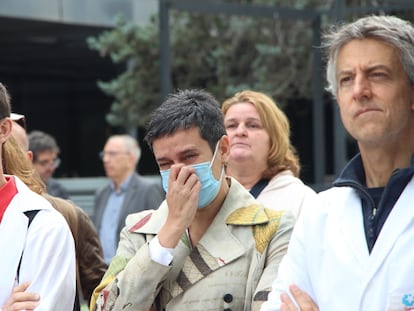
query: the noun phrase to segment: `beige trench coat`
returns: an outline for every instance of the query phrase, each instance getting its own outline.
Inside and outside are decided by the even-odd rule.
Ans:
[[[164,266],[152,261],[149,255],[148,243],[157,233],[166,219],[169,207],[164,202],[158,210],[152,210],[130,215],[126,221],[126,226],[122,231],[117,253],[102,281],[95,291],[96,304],[92,301],[91,310],[135,310],[149,311],[153,304],[157,310],[179,311],[236,310],[259,310],[261,305],[266,299],[276,275],[279,264],[286,251],[295,220],[292,214],[279,211],[265,209],[235,180],[231,178],[231,187],[221,209],[210,226],[194,249],[190,248],[184,236],[174,251],[174,258],[171,266]]]

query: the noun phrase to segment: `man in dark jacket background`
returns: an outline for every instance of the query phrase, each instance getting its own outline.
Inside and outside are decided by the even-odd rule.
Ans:
[[[96,192],[94,204],[94,221],[100,237],[103,248],[105,260],[108,264],[116,252],[116,250],[119,240],[119,235],[121,230],[125,224],[126,215],[148,209],[157,209],[165,196],[160,183],[155,182],[141,176],[136,171],[136,167],[140,159],[141,151],[135,138],[129,135],[114,135],[109,137],[100,155],[102,159],[106,175],[111,181]]]

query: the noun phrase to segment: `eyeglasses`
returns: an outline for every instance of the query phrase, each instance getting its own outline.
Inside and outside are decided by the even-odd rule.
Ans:
[[[57,158],[53,160],[49,160],[35,161],[35,164],[39,165],[43,167],[46,167],[53,166],[54,169],[58,168],[60,166],[61,162],[60,158]]]
[[[106,156],[111,157],[109,158],[113,158],[121,154],[127,154],[130,152],[126,151],[100,151],[102,152],[98,152],[100,153],[98,154],[101,160]]]

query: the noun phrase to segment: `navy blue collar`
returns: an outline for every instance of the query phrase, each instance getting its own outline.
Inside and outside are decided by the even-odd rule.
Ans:
[[[350,185],[352,184],[361,186],[366,187],[365,177],[365,173],[362,160],[360,153],[356,154],[346,165],[342,171],[337,179],[333,182],[333,186],[338,186]],[[390,180],[396,177],[400,177],[401,175],[406,176],[412,176],[414,173],[414,154],[411,158],[411,167],[407,168],[398,169],[394,170]]]
[[[358,154],[352,158],[344,168],[339,177],[332,183],[336,187],[350,187],[354,188],[361,199],[362,210],[364,225],[365,235],[369,252],[371,253],[376,241],[385,222],[392,210],[395,204],[414,174],[414,155],[411,159],[411,167],[407,168],[396,168],[393,172],[384,188],[366,188],[365,175],[361,156]]]

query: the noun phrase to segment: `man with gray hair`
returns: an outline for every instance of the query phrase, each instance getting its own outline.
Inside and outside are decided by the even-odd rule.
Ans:
[[[369,16],[335,28],[325,36],[325,46],[328,52],[327,77],[330,91],[337,100],[343,124],[350,135],[357,141],[359,152],[345,167],[330,189],[322,192],[304,208],[293,233],[287,254],[280,265],[279,273],[262,311],[277,310],[412,310],[414,306],[414,254],[412,250],[414,242],[414,183],[412,179],[414,171],[414,28],[410,23],[393,16]]]
[[[96,192],[94,204],[94,221],[96,226],[102,243],[105,261],[109,264],[110,261],[115,254],[119,239],[120,230],[125,226],[125,220],[128,214],[139,212],[148,209],[157,209],[165,196],[160,183],[149,180],[139,175],[136,171],[136,167],[139,161],[141,155],[141,151],[135,138],[129,135],[114,135],[108,138],[103,150],[100,154],[104,167],[106,175],[111,181]]]

